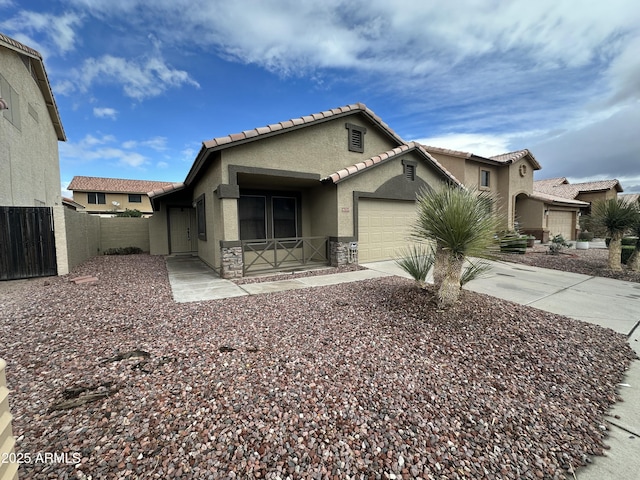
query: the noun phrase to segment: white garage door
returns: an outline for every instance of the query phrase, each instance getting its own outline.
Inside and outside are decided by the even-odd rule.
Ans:
[[[574,236],[572,232],[573,228],[573,219],[574,213],[572,212],[551,210],[549,213],[547,226],[551,237],[561,234],[565,240],[572,240]]]
[[[375,200],[371,199],[360,199],[358,206],[358,259],[359,263],[394,259],[398,257],[401,250],[408,245],[410,235],[416,216],[416,206],[414,201]]]

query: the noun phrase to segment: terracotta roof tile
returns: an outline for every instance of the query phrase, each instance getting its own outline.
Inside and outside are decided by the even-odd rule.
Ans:
[[[68,189],[74,191],[104,192],[127,193],[134,193],[145,194],[151,191],[173,185],[171,182],[165,182],[141,180],[137,180],[110,178],[95,177],[75,176],[69,185]]]
[[[424,148],[429,152],[433,152],[456,156],[465,158],[469,158],[473,155],[471,153],[450,149],[438,147],[423,145]]]
[[[556,178],[534,181],[533,187],[534,193],[539,193],[556,196],[566,199],[575,199],[580,193],[602,191],[614,188],[619,192],[623,191],[619,181],[615,179],[611,180],[607,180],[570,184],[564,176]]]
[[[331,181],[335,183],[348,177],[349,176],[372,167],[378,164],[414,149],[418,150],[430,160],[435,166],[441,170],[460,186],[462,184],[435,159],[419,144],[415,142],[408,142],[410,143],[401,145],[391,150],[372,157],[356,164],[349,166],[331,174],[324,178],[323,181]]]
[[[404,140],[396,133],[371,110],[366,107],[363,103],[358,103],[327,110],[322,112],[295,118],[265,127],[261,127],[238,134],[233,134],[208,140],[203,143],[205,148],[213,148],[235,142],[247,140],[249,138],[254,138],[277,131],[312,123],[328,119],[334,116],[356,111],[361,111],[369,116],[373,121],[377,123],[393,137],[398,143],[405,144]]]
[[[537,191],[535,191],[531,194],[531,198],[543,201],[567,205],[580,206],[580,207],[589,205],[589,203],[560,196],[545,193]]]
[[[147,192],[147,195],[151,198],[158,196],[177,190],[184,188],[185,184],[181,182],[179,183],[173,183],[157,189]]]

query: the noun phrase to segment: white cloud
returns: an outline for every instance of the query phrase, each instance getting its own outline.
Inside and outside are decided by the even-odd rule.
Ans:
[[[454,133],[440,136],[418,139],[416,141],[424,145],[450,149],[471,153],[481,156],[488,157],[508,152],[510,140],[508,136],[504,136],[485,134],[457,134]]]
[[[180,87],[184,85],[191,85],[199,88],[199,84],[185,71],[173,69],[167,65],[158,53],[152,56],[140,59],[130,60],[124,58],[105,55],[99,58],[89,58],[84,61],[81,67],[72,71],[72,77],[57,85],[57,93],[67,95],[77,90],[82,93],[86,92],[95,84],[112,84],[121,85],[126,96],[138,100],[142,100],[160,95],[170,88]]]
[[[99,107],[94,107],[93,110],[94,116],[98,117],[99,118],[110,118],[115,120],[117,116],[118,112],[118,111],[112,108],[106,107],[101,108]]]
[[[167,169],[169,167],[169,163],[162,161],[161,161],[156,164],[157,169],[158,168],[163,169]]]
[[[145,156],[135,151],[110,146],[117,141],[114,136],[108,135],[103,135],[99,137],[91,135],[86,135],[83,139],[78,142],[62,142],[60,145],[60,157],[62,162],[78,163],[95,162],[106,162],[110,164],[126,167],[140,168],[150,163],[149,159]]]
[[[142,147],[147,147],[157,151],[165,151],[167,148],[167,138],[165,137],[157,136],[147,140],[132,140],[126,141],[122,144],[122,148],[131,149]]]
[[[67,13],[59,15],[22,10],[12,18],[0,23],[0,27],[11,32],[17,32],[24,40],[20,41],[38,50],[45,56],[52,56],[69,52],[75,48],[77,39],[76,30],[82,23],[82,17],[75,13]],[[30,37],[35,33],[42,34],[47,40],[48,46],[42,42],[37,42]]]

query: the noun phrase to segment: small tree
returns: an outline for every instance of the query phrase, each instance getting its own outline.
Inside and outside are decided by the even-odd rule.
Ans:
[[[592,206],[592,217],[595,222],[603,228],[611,239],[609,245],[609,253],[608,257],[609,269],[617,271],[622,270],[621,261],[621,240],[626,231],[633,227],[636,222],[636,218],[638,214],[634,205],[621,198],[596,201]]]
[[[461,286],[462,265],[467,257],[487,257],[490,253],[490,247],[495,244],[494,235],[500,223],[493,211],[495,200],[489,192],[455,187],[444,183],[437,188],[421,191],[417,200],[417,220],[412,234],[418,239],[432,241],[435,245],[434,274],[434,283],[438,291],[438,302],[442,307],[454,304],[459,298]]]
[[[640,195],[636,203],[632,204],[635,208],[636,212],[635,221],[631,228],[631,233],[636,237],[636,242],[634,251],[628,261],[627,265],[631,270],[636,271],[640,271]]]
[[[115,215],[118,217],[135,217],[137,218],[142,217],[142,213],[140,210],[134,209],[128,209],[128,208],[123,212],[119,212]]]

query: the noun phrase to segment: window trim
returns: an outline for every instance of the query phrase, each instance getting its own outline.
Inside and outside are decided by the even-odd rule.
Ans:
[[[267,196],[264,194],[240,194],[238,201],[238,232],[240,240],[267,240],[269,237],[269,230],[267,221],[268,217],[267,202]],[[240,213],[240,202],[243,197],[245,198],[249,197],[256,198],[262,198],[264,201],[264,226],[265,238],[243,238],[242,231]]]
[[[103,192],[87,192],[87,203],[91,205],[106,205],[106,194]],[[93,202],[92,199],[92,195],[93,197]]]
[[[294,227],[295,233],[294,238],[299,236],[298,234],[299,230],[298,225],[299,225],[298,218],[299,207],[298,206],[298,198],[294,196],[276,195],[271,195],[271,218],[272,228],[271,232],[272,234],[272,238],[292,238],[290,237],[275,237],[275,218],[274,199],[292,199],[294,202]]]
[[[345,127],[348,131],[348,150],[353,152],[360,153],[364,153],[364,136],[368,130],[364,127],[349,123],[345,123]],[[358,142],[355,141],[355,137],[358,137],[360,141]]]
[[[131,203],[142,203],[142,194],[128,194],[128,202]],[[132,197],[137,198],[137,200],[132,199]]]
[[[295,238],[302,237],[302,197],[300,191],[246,189],[240,191],[240,197],[238,200],[238,236],[241,241],[248,240],[263,240],[261,239],[255,239],[243,238],[240,231],[240,208],[239,203],[241,197],[250,197],[261,196],[265,198],[265,241],[273,240],[275,238],[286,238],[284,237],[274,237],[273,198],[294,198],[296,210],[295,213],[295,223],[296,233]]]
[[[484,190],[490,190],[491,188],[491,171],[486,169],[480,169],[479,174],[480,178],[479,179],[479,189]],[[485,180],[485,176],[484,175],[486,172],[486,185],[484,181]]]

